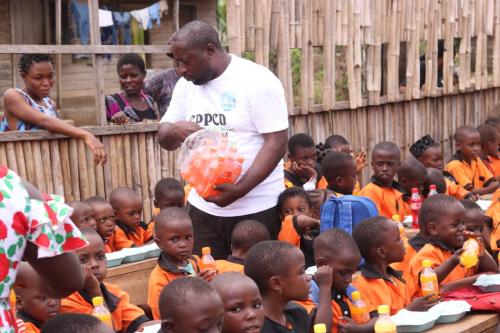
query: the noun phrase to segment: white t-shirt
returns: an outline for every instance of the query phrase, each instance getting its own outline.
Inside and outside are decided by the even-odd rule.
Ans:
[[[283,86],[277,77],[265,67],[231,54],[231,62],[224,72],[218,77],[203,85],[198,86],[182,78],[176,84],[170,105],[161,122],[173,123],[186,120],[195,122],[206,128],[215,128],[222,131],[227,131],[230,142],[236,142],[239,153],[245,158],[242,170],[242,175],[251,166],[264,141],[261,134],[281,131],[288,128],[288,114]],[[193,188],[188,197],[190,204],[211,215],[229,217],[251,214],[271,208],[276,205],[278,196],[284,189],[284,182],[283,161],[281,160],[269,176],[253,189],[248,194],[226,207],[220,207],[202,199]]]

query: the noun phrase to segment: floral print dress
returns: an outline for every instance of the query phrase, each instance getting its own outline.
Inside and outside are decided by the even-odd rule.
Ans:
[[[87,245],[87,243],[78,230],[69,218],[73,209],[64,204],[62,197],[56,196],[47,196],[45,201],[31,199],[19,176],[7,168],[0,165],[0,333],[11,333],[16,332],[16,324],[9,302],[9,294],[14,283],[19,264],[23,257],[27,242],[33,242],[38,248],[38,258],[51,257],[79,249]]]

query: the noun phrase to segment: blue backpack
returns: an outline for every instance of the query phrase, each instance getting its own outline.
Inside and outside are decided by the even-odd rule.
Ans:
[[[355,226],[363,220],[372,217],[379,216],[376,205],[369,198],[360,196],[345,195],[340,197],[331,197],[321,206],[320,213],[320,232],[323,232],[334,227],[342,229],[350,234],[351,234]]]

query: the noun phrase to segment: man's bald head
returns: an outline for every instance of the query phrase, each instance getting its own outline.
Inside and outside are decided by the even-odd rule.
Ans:
[[[217,49],[222,49],[222,48],[217,31],[211,26],[203,21],[196,20],[187,23],[183,26],[176,32],[172,35],[167,44],[172,45],[176,43],[183,43],[187,47],[192,49],[193,48],[201,50],[205,50],[210,43]]]

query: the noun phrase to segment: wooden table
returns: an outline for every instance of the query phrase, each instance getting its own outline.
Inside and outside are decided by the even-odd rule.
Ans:
[[[461,320],[455,323],[445,324],[438,324],[434,326],[431,330],[425,331],[428,333],[495,333],[497,326],[499,323],[499,315],[495,313],[472,313],[474,314],[469,314]]]
[[[156,265],[157,261],[157,258],[152,258],[141,261],[122,265],[108,269],[107,277],[104,281],[116,285],[122,289],[129,293],[131,302],[135,304],[145,304],[147,300],[147,292],[150,273]]]

